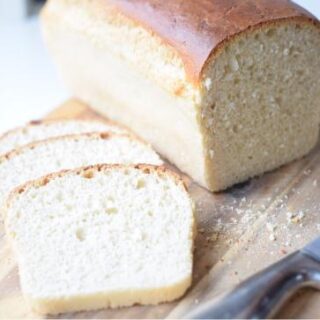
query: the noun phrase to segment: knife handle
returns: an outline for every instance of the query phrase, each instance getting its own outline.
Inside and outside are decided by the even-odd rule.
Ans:
[[[300,288],[306,286],[312,286],[320,289],[320,264],[298,251],[281,260],[277,263],[258,273],[239,285],[229,293],[224,295],[214,303],[211,301],[201,305],[192,312],[185,316],[185,318],[192,319],[264,319],[272,317],[289,298]]]

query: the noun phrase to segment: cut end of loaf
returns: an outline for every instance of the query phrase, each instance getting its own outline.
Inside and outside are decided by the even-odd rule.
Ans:
[[[44,35],[50,50],[66,83],[74,94],[101,113],[128,126],[152,145],[167,159],[203,186],[213,191],[221,191],[237,183],[271,170],[307,154],[317,142],[320,108],[319,23],[305,12],[287,1],[264,1],[258,7],[254,1],[228,8],[233,5],[222,1],[212,1],[208,20],[212,25],[211,33],[198,33],[199,22],[196,26],[183,15],[183,24],[174,24],[178,29],[183,27],[186,39],[210,45],[200,64],[201,72],[196,83],[187,79],[184,58],[194,62],[193,50],[180,53],[167,43],[163,45],[164,36],[149,32],[145,24],[137,24],[128,16],[116,21],[107,9],[104,15],[98,14],[98,5],[86,2],[86,6],[78,6],[62,0],[49,2],[43,17]],[[186,8],[179,7],[177,15],[190,8],[186,1]],[[74,59],[75,52],[76,47],[78,59]],[[200,41],[207,35],[208,41]],[[226,9],[227,14],[219,16]]]
[[[193,213],[193,204],[181,179],[174,173],[165,168],[145,165],[128,166],[116,165],[96,165],[88,168],[57,173],[27,184],[14,192],[8,201],[6,211],[6,229],[12,240],[19,264],[21,285],[23,292],[36,312],[54,314],[74,311],[98,309],[108,307],[113,308],[138,304],[155,304],[174,300],[183,295],[192,282],[192,254],[195,223]]]
[[[239,35],[225,45],[207,67],[203,79],[204,99],[201,111],[201,123],[204,134],[207,164],[207,185],[214,191],[222,190],[234,184],[278,167],[308,153],[316,145],[320,118],[320,60],[318,56],[320,51],[320,27],[304,19],[292,19],[267,24]]]

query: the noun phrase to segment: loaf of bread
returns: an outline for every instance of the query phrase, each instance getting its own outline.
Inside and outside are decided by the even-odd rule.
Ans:
[[[157,165],[163,164],[158,155],[154,152],[150,146],[128,135],[113,134],[107,133],[91,133],[65,136],[48,139],[21,147],[1,157],[0,158],[0,209],[1,209],[9,193],[15,188],[31,180],[37,179],[45,175],[67,169],[74,169],[86,166],[103,163],[114,164],[136,164],[143,163]]]
[[[134,304],[155,304],[172,300],[182,296],[191,283],[194,228],[193,204],[182,181],[177,175],[163,168],[143,165],[135,166],[100,165],[89,168],[55,174],[27,184],[12,193],[5,207],[6,229],[17,257],[22,290],[35,312],[52,314],[109,307],[130,306]]]
[[[27,144],[43,140],[54,137],[72,134],[88,133],[95,132],[125,133],[128,131],[112,122],[103,121],[85,120],[54,120],[46,121],[40,120],[42,121],[33,121],[25,126],[7,132],[0,137],[0,156],[12,150]]]
[[[222,190],[232,185],[280,166],[304,155],[312,149],[318,139],[320,116],[320,24],[313,16],[288,0],[169,0],[138,0],[134,1],[120,0],[48,0],[42,15],[42,24],[46,43],[65,81],[74,95],[105,115],[130,127],[141,136],[153,144],[158,151],[199,183],[213,191]]]

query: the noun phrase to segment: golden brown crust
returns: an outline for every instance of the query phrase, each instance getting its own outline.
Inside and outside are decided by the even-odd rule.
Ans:
[[[194,82],[199,82],[204,67],[210,56],[214,55],[219,46],[232,38],[236,35],[252,28],[258,28],[265,24],[289,20],[299,23],[307,23],[320,25],[316,18],[302,8],[288,0],[196,0],[173,0],[169,1],[157,0],[108,0],[107,3],[113,6],[122,13],[150,30],[178,51],[183,59],[188,77]],[[106,2],[101,2],[102,6]]]
[[[132,169],[138,169],[147,174],[149,174],[152,172],[156,173],[160,176],[169,176],[175,181],[176,185],[182,187],[188,193],[188,189],[184,181],[178,174],[164,166],[158,166],[146,164],[127,165],[123,164],[97,164],[93,165],[74,169],[70,169],[62,170],[58,172],[52,173],[35,180],[26,182],[25,184],[21,185],[13,190],[8,197],[4,206],[3,213],[4,213],[10,205],[11,200],[20,194],[21,194],[32,188],[38,188],[46,185],[52,180],[68,175],[81,175],[85,178],[89,179],[93,177],[95,172],[107,171],[117,169],[129,170]]]

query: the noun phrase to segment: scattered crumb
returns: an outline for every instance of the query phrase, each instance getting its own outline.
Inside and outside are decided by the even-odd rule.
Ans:
[[[195,304],[199,304],[199,300],[197,299],[195,299],[194,302]]]
[[[210,90],[212,86],[212,80],[210,78],[206,78],[204,82],[204,84],[207,90]]]
[[[313,186],[316,187],[317,187],[318,183],[318,181],[316,180],[313,181]]]
[[[311,171],[312,173],[311,169],[306,169],[306,171],[305,169],[303,173],[306,175],[310,175]]]
[[[244,197],[241,199],[241,203],[246,202],[247,198],[246,200],[246,197]]]
[[[305,213],[302,211],[300,211],[296,213],[288,212],[287,211],[286,215],[288,223],[291,223],[303,225],[301,222],[305,216]]]
[[[214,233],[210,235],[211,236],[206,237],[206,241],[210,243],[210,242],[214,242],[218,240],[219,234],[220,233]]]
[[[276,229],[276,225],[270,224],[272,223],[267,223],[266,226],[267,230],[271,232],[272,232]]]
[[[286,214],[288,222],[289,220],[290,222],[293,216],[293,213],[291,212],[287,212]]]
[[[272,241],[276,241],[276,237],[274,233],[272,233],[271,235],[270,233],[269,240]]]

